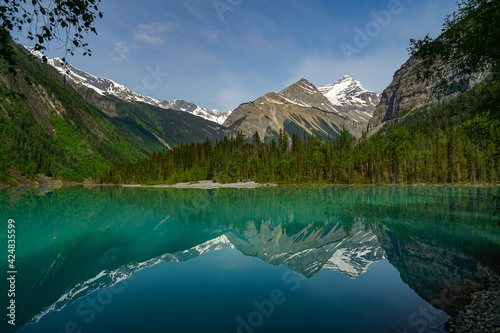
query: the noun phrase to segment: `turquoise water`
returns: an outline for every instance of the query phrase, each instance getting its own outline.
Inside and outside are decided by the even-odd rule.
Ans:
[[[7,253],[8,220],[13,219],[16,225],[16,326],[7,325],[9,318],[3,314],[2,332],[53,332],[420,332],[442,332],[445,322],[465,301],[464,297],[481,287],[484,280],[500,273],[500,218],[493,216],[496,208],[491,202],[492,196],[500,194],[499,188],[287,188],[196,190],[117,188],[89,189],[75,187],[44,194],[29,192],[20,196],[12,190],[0,192],[1,247],[3,251],[0,272],[7,276]],[[7,308],[9,285],[5,277],[0,283],[3,308]]]

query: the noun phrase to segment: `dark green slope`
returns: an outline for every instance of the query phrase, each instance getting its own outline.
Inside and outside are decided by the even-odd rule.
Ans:
[[[216,139],[221,139],[226,135],[231,133],[227,128],[185,112],[173,110],[168,110],[139,102],[130,103],[119,99],[115,97],[105,97],[115,103],[117,116],[119,117],[110,118],[110,121],[125,132],[146,132],[158,142],[155,135],[161,138],[171,148],[177,147],[184,142],[193,142],[197,143],[205,141],[208,137],[212,142]]]
[[[0,61],[0,181],[10,181],[9,168],[17,169],[25,177],[33,179],[39,174],[66,180],[80,181],[108,169],[113,165],[135,161],[169,146],[173,148],[185,141],[202,142],[208,138],[214,140],[228,133],[226,128],[187,113],[156,108],[142,103],[130,103],[109,97],[101,97],[116,105],[116,114],[112,115],[103,108],[91,105],[81,94],[81,90],[77,91],[68,85],[55,69],[34,59],[23,48],[16,46],[16,71],[10,73],[6,62]]]

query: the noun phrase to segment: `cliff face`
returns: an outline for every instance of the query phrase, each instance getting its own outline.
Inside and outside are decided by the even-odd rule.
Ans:
[[[368,132],[375,132],[386,124],[396,123],[403,118],[402,112],[414,110],[423,106],[437,102],[460,91],[464,91],[469,89],[486,78],[487,73],[483,73],[468,77],[461,77],[449,66],[444,67],[444,74],[441,78],[427,79],[418,79],[418,71],[421,67],[421,61],[411,57],[394,75],[392,82],[383,92],[380,102],[375,109],[374,114],[368,125]],[[446,92],[436,88],[444,79],[453,84],[454,88],[449,88]],[[442,68],[442,65],[436,65],[436,69]]]

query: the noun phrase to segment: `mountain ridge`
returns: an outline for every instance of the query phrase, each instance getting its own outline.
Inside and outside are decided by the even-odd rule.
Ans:
[[[191,113],[191,114],[216,123],[222,125],[231,112],[230,110],[223,112],[216,110],[210,110],[199,106],[193,103],[178,99],[171,101],[163,99],[157,99],[147,96],[142,95],[133,91],[129,88],[110,79],[96,76],[75,67],[69,64],[65,64],[60,58],[54,58],[46,57],[47,63],[56,69],[60,74],[74,82],[77,85],[82,85],[95,91],[100,95],[104,96],[108,95],[112,95],[129,102],[141,102],[164,109],[169,109]],[[34,48],[23,46],[32,54],[41,60],[44,56],[42,53],[33,49]]]
[[[325,137],[338,135],[342,127],[346,127],[354,135],[359,137],[372,116],[377,102],[380,98],[380,94],[364,89],[360,82],[345,74],[340,80],[328,85],[317,87],[304,78],[285,88],[277,94],[280,98],[276,99],[274,95],[267,94],[262,97],[271,97],[271,103],[280,104],[293,104],[295,109],[300,108],[315,108],[323,111],[336,113],[348,122],[337,119],[328,119],[323,123],[325,115],[320,113],[313,116],[317,121],[309,119],[297,119],[296,113],[300,110],[291,111],[291,116],[279,120],[269,117],[274,124],[270,127],[275,137],[281,128],[285,130],[285,122],[292,125],[288,127],[299,127],[302,133],[321,135]],[[203,108],[193,103],[178,99],[171,101],[163,99],[157,99],[134,92],[129,88],[110,79],[95,76],[69,64],[65,64],[61,59],[46,57],[47,63],[53,67],[63,76],[70,79],[77,88],[81,86],[94,90],[99,96],[115,96],[120,99],[130,102],[141,102],[164,109],[169,109],[186,112],[221,125],[230,126],[235,122],[228,119],[232,113],[248,103],[244,103],[234,110],[230,110],[223,112]],[[25,46],[28,51],[36,57],[40,59],[44,57],[42,53],[33,49]],[[249,137],[254,134],[243,128],[239,128]],[[260,129],[260,134],[265,137],[267,131]],[[263,104],[259,97],[256,101]]]

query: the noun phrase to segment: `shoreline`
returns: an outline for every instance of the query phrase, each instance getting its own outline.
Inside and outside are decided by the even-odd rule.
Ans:
[[[80,182],[65,181],[42,176],[36,181],[26,183],[26,182],[15,184],[0,182],[0,190],[4,190],[10,188],[19,188],[38,189],[47,192],[56,189],[75,186],[83,186],[88,188],[95,187],[112,187],[135,188],[148,188],[167,189],[171,188],[178,189],[217,189],[221,188],[246,189],[273,187],[293,188],[318,187],[411,187],[415,188],[432,187],[500,187],[500,183],[495,182],[483,183],[464,183],[442,184],[425,183],[405,184],[349,184],[327,183],[258,183],[254,181],[239,182],[233,183],[219,183],[212,180],[207,180],[179,183],[170,185],[164,184],[97,184],[87,180]]]
[[[186,183],[179,183],[172,185],[151,185],[129,184],[120,184],[116,185],[118,186],[126,188],[151,188],[166,189],[170,188],[181,189],[217,189],[222,188],[245,189],[249,189],[271,187],[276,187],[280,185],[268,183],[266,184],[262,184],[252,181],[248,182],[226,183],[224,184],[212,181],[196,181],[198,182]]]
[[[469,332],[500,332],[500,314],[498,311],[500,304],[500,278],[490,278],[489,283],[481,290],[474,292],[470,297],[470,303],[460,310],[456,316],[451,317],[445,325],[445,330],[450,333]]]
[[[352,184],[330,183],[288,183],[284,182],[272,183],[258,183],[255,181],[242,181],[234,183],[221,183],[211,180],[202,180],[200,181],[186,182],[167,185],[169,184],[126,184],[122,183],[118,184],[97,184],[86,182],[83,184],[90,187],[97,186],[113,186],[133,188],[183,188],[206,189],[229,188],[260,188],[271,187],[294,188],[310,188],[339,187],[394,187],[400,188],[404,187],[411,188],[428,188],[451,187],[500,187],[500,182],[476,183],[464,183],[442,184],[432,183],[426,184],[422,183],[408,184],[386,184],[382,183],[378,184]]]

